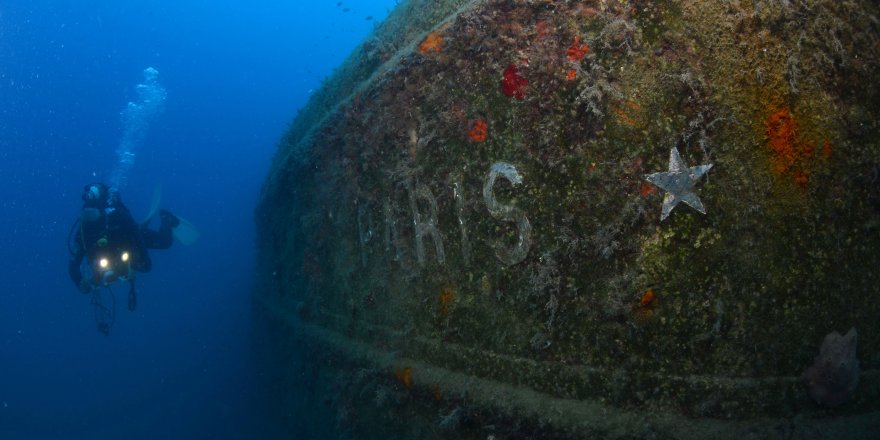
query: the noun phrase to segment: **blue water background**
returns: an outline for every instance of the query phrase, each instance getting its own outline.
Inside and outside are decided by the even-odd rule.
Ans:
[[[254,263],[253,212],[260,188],[281,134],[311,93],[394,6],[396,0],[319,1],[72,0],[64,1],[2,0],[0,8],[0,272],[0,439],[143,439],[272,438],[275,434],[267,405],[257,386],[261,368],[251,363],[250,292]],[[168,251],[152,251],[153,271],[138,277],[139,305],[134,313],[125,309],[125,288],[117,287],[117,320],[107,338],[96,331],[89,295],[80,295],[67,276],[67,232],[79,212],[81,187],[89,181],[109,179],[122,129],[120,114],[147,67],[155,67],[168,94],[164,111],[153,124],[137,155],[122,198],[138,219],[147,213],[154,184],[163,185],[162,205],[199,226],[203,237],[191,248],[176,244]]]

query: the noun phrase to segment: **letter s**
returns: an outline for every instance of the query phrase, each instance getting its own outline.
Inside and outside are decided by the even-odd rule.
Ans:
[[[531,227],[524,211],[514,206],[501,204],[496,200],[493,190],[496,179],[500,174],[514,185],[522,184],[522,177],[513,165],[505,162],[496,162],[491,167],[483,189],[483,197],[489,212],[494,218],[516,223],[518,231],[518,243],[511,249],[499,244],[495,246],[496,255],[499,260],[507,265],[512,265],[523,261],[527,256],[530,246]]]

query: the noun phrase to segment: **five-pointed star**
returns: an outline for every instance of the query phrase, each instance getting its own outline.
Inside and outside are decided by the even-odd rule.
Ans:
[[[696,166],[688,168],[681,158],[677,148],[673,147],[670,152],[669,167],[668,172],[658,172],[646,175],[645,180],[666,191],[662,208],[661,221],[667,218],[675,206],[683,202],[702,213],[706,213],[705,208],[694,190],[695,183],[714,165],[710,164]]]

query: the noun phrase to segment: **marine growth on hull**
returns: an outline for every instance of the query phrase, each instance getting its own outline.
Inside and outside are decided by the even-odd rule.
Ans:
[[[880,328],[880,123],[880,23],[876,1],[441,1],[413,0],[403,3],[318,91],[285,135],[266,182],[257,214],[261,256],[254,298],[272,351],[276,350],[280,404],[289,409],[291,430],[306,438],[347,435],[358,438],[733,438],[744,432],[761,432],[772,438],[809,432],[838,437],[880,429]],[[309,417],[331,417],[331,426],[309,424]]]

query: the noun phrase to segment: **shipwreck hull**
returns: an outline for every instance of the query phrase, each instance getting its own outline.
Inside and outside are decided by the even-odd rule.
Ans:
[[[305,438],[632,438],[852,437],[879,430],[880,382],[880,161],[878,12],[876,2],[680,2],[412,1],[400,5],[310,101],[283,138],[257,208],[260,258],[254,297],[262,350],[276,368],[272,381],[292,434]]]

